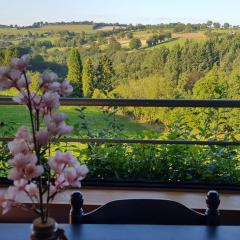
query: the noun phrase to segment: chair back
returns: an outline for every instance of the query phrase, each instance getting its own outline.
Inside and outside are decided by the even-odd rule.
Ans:
[[[82,209],[83,201],[82,196],[78,191],[72,194],[71,202],[72,208],[70,214],[70,223],[106,224],[156,224],[179,225],[215,225],[219,224],[219,214],[218,207],[220,202],[218,193],[214,191],[210,191],[207,196],[206,200],[208,208],[204,214],[195,211],[177,202],[168,200],[146,199],[132,199],[118,200],[110,202],[89,213],[84,213]]]

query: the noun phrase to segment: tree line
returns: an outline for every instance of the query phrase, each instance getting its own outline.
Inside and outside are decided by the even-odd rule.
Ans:
[[[97,63],[95,67],[90,57],[87,60],[83,66],[79,51],[75,48],[73,48],[70,53],[68,60],[68,73],[67,78],[72,82],[75,87],[75,91],[74,94],[79,97],[93,97],[94,93],[99,92],[107,97],[107,94],[113,90],[113,81],[114,71],[112,65],[112,61],[105,55],[101,56]]]

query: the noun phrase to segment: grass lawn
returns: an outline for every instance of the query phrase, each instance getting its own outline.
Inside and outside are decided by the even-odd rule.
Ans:
[[[170,49],[177,44],[179,44],[181,46],[185,43],[187,39],[181,38],[174,38],[176,39],[172,39],[166,42],[161,43],[153,47],[147,48],[145,49],[152,50],[156,48],[159,48],[163,46],[164,46]],[[199,39],[192,39],[192,41],[195,41],[202,42],[206,40],[201,38]]]
[[[8,123],[14,129],[14,133],[21,125],[30,125],[29,117],[25,107],[21,106],[0,106],[0,122]],[[117,121],[122,124],[124,129],[123,132],[129,138],[133,137],[142,136],[146,137],[156,132],[154,129],[146,125],[135,122],[125,117],[121,116],[117,116]],[[99,129],[97,130],[107,129],[107,122],[105,121],[105,117],[100,109],[96,107],[88,107],[85,111],[87,120],[91,129]],[[75,111],[76,107],[66,106],[67,107],[62,107],[61,111],[65,112],[67,115],[69,124],[73,124],[79,122],[79,114],[76,110]],[[0,129],[0,133],[2,136],[1,129]]]
[[[182,45],[185,43],[186,39],[172,39],[172,40],[165,42],[154,47],[159,47],[164,46],[168,48],[172,48],[173,46],[177,44]]]
[[[47,37],[40,37],[35,39],[34,41],[38,42],[49,41],[53,43],[61,38],[57,36],[49,36]]]

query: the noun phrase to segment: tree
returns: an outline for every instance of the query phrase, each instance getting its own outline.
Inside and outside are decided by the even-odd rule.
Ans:
[[[186,25],[185,32],[193,32],[194,31],[193,27],[191,23],[189,23]]]
[[[126,36],[127,36],[128,39],[132,39],[133,37],[133,33],[131,32],[127,32]]]
[[[214,22],[213,24],[214,28],[220,28],[221,26],[221,24],[217,22]]]
[[[175,85],[177,85],[181,71],[182,63],[181,52],[181,48],[179,44],[175,45],[174,45],[167,57],[167,61],[165,67],[165,77]]]
[[[148,47],[151,47],[157,45],[160,40],[158,36],[156,35],[155,35],[151,37],[145,42],[147,43]]]
[[[12,58],[15,58],[19,56],[18,51],[18,49],[16,48],[6,48],[8,49],[4,49],[1,53],[0,61],[0,65],[6,65],[10,64]]]
[[[68,75],[67,77],[71,82],[74,86],[76,90],[74,93],[75,94],[80,97],[82,97],[82,63],[80,55],[77,49],[75,48],[73,48],[70,53],[68,60],[67,67],[68,65]]]
[[[177,23],[174,28],[173,31],[176,32],[181,32],[185,31],[186,27],[185,24],[181,23]]]
[[[225,23],[224,22],[223,27],[226,29],[230,28],[230,24],[229,23]]]
[[[163,74],[164,73],[164,69],[167,59],[169,53],[169,49],[167,47],[163,46],[161,46],[161,47],[154,50],[150,54],[145,57],[146,67],[151,70],[151,72]]]
[[[207,28],[207,24],[206,23],[202,23],[201,25],[200,23],[200,29],[203,30]]]
[[[94,67],[91,59],[89,57],[84,65],[83,70],[82,80],[83,84],[83,93],[84,97],[90,97],[92,94],[93,90],[94,72]]]
[[[217,99],[226,98],[226,94],[227,85],[221,77],[217,69],[218,68],[213,68],[212,70],[208,72],[208,73],[205,77],[198,81],[196,83],[193,88],[193,96],[194,98],[203,99]]]
[[[137,38],[132,39],[129,43],[129,48],[132,49],[139,49],[142,45],[141,40]]]
[[[105,55],[103,55],[100,59],[97,66],[96,71],[95,81],[94,82],[93,87],[98,89],[104,93],[106,96],[107,94],[107,93],[113,90],[113,82],[112,82],[114,74],[113,66],[112,65],[112,61]]]
[[[178,88],[179,94],[181,97],[185,97],[190,95],[188,94],[192,94],[192,90],[197,81],[204,77],[204,73],[202,72],[194,71],[190,73],[185,72],[182,74],[178,84]]]
[[[107,48],[107,52],[110,54],[112,54],[120,50],[121,50],[121,45],[116,39],[112,37],[111,39],[110,37],[109,43]]]
[[[207,23],[206,23],[209,28],[211,28],[213,23],[211,20],[208,20]]]
[[[170,32],[166,32],[165,34],[165,38],[168,40],[172,38],[172,33]]]
[[[216,50],[216,45],[211,41],[207,41],[199,48],[198,55],[199,60],[198,69],[200,71],[206,70],[210,70],[214,65],[215,64],[217,64],[219,60],[219,55],[217,51]]]
[[[31,38],[33,35],[31,31],[28,31],[27,34],[27,36]]]

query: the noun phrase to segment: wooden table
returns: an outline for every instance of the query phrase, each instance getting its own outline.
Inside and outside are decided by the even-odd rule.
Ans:
[[[92,224],[84,224],[80,225],[59,225],[65,229],[65,232],[69,240],[156,240],[225,240],[234,240],[240,239],[240,226],[220,226],[216,227],[198,226],[185,226],[163,225],[118,225],[104,224],[100,225]],[[30,234],[30,224],[0,224],[0,240],[27,240]]]

